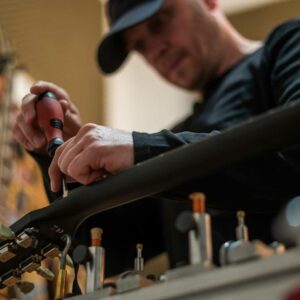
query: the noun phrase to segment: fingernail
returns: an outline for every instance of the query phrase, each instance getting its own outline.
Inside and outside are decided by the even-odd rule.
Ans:
[[[51,181],[50,185],[51,187],[51,191],[54,192],[58,192],[59,190],[52,180]]]
[[[54,187],[54,185],[51,180],[50,184],[52,193],[53,192],[55,192]]]

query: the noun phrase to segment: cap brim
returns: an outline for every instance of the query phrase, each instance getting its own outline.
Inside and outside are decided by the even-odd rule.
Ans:
[[[125,14],[112,26],[110,30],[103,39],[100,44],[98,48],[97,59],[98,57],[98,63],[102,71],[107,74],[111,73],[117,70],[121,65],[124,61],[128,55],[128,51],[120,33],[125,30],[146,20],[155,14],[161,7],[165,0],[157,0],[155,1],[148,1],[141,4],[135,7]]]

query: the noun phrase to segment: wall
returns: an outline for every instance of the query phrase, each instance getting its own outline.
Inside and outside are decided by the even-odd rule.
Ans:
[[[276,2],[271,5],[267,5],[256,8],[246,11],[242,11],[238,13],[230,15],[230,20],[239,31],[246,36],[253,39],[264,39],[271,30],[273,28],[277,25],[291,18],[299,17],[300,9],[300,0],[291,0],[285,1]]]
[[[113,127],[129,130],[133,130],[149,132],[154,132],[164,128],[170,128],[177,120],[182,118],[190,113],[192,108],[192,95],[184,91],[174,87],[164,81],[151,69],[145,65],[141,58],[136,55],[132,55],[128,65],[124,66],[122,70],[105,81],[107,82],[105,98],[106,100],[106,120],[107,124]]]
[[[137,57],[130,59],[128,64],[119,73],[108,78],[103,82],[103,78],[96,65],[95,52],[101,32],[103,20],[100,2],[96,0],[50,0],[0,0],[0,20],[8,34],[19,56],[21,62],[25,64],[34,78],[49,80],[59,84],[68,90],[73,100],[80,108],[84,123],[88,121],[107,124],[111,126],[130,130],[153,131],[170,127],[178,120],[190,113],[192,100],[196,96],[188,94],[165,83]],[[219,0],[230,14],[230,19],[239,30],[249,38],[262,39],[277,24],[283,20],[299,14],[300,8],[300,0],[283,1],[275,0],[256,0],[249,5],[249,1],[243,0]],[[259,6],[252,7],[254,2]]]
[[[101,6],[99,1],[95,0],[25,0],[0,0],[0,21],[12,43],[13,47],[19,56],[19,61],[26,66],[31,75],[36,79],[42,79],[55,82],[66,89],[75,103],[79,106],[84,121],[102,122],[103,105],[102,100],[102,83],[101,76],[95,62],[95,50],[101,34],[101,25],[100,14]]]
[[[191,111],[192,99],[195,99],[195,95],[191,95],[175,88],[169,85],[162,80],[137,57],[134,55],[117,75],[113,75],[106,80],[106,112],[105,119],[107,123],[112,126],[129,130],[138,130],[151,132],[170,127],[185,116]],[[300,0],[283,1],[277,0],[257,0],[253,1],[241,0],[220,0],[220,2],[229,15],[229,18],[237,29],[248,38],[259,39],[263,39],[272,28],[284,20],[299,15],[300,7]]]

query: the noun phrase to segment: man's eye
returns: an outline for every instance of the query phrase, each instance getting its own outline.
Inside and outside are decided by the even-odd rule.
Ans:
[[[137,41],[134,46],[134,50],[141,53],[144,51],[144,43],[141,41]]]
[[[151,32],[155,33],[159,33],[165,30],[166,24],[167,26],[168,14],[166,13],[161,13],[154,19],[152,21],[150,25],[150,28]]]

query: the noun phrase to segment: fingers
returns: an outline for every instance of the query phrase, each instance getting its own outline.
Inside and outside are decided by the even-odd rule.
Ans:
[[[82,142],[76,143],[76,139],[74,138],[69,139],[64,145],[63,150],[63,155],[60,155],[60,156],[57,161],[57,163],[62,173],[63,172],[65,174],[70,174],[69,169],[68,171],[69,166],[76,156],[82,151],[84,146]]]
[[[62,106],[65,115],[70,110],[72,105],[71,104],[68,93],[62,88],[53,83],[44,81],[38,81],[31,87],[30,92],[35,95],[40,95],[46,92],[52,92],[56,97]]]
[[[86,156],[87,152],[83,153],[81,152],[71,161],[68,167],[68,170],[71,175],[72,173],[72,177],[82,184],[86,185],[104,178],[104,175],[107,175],[107,173],[103,168],[95,169],[91,168],[93,158],[87,155]]]
[[[44,92],[49,91],[53,92],[59,99],[64,111],[65,115],[72,113],[74,105],[70,102],[69,97],[65,90],[52,83],[43,81],[39,81],[33,85],[30,90],[31,93],[26,95],[22,100],[22,103],[19,111],[16,116],[12,130],[15,138],[23,147],[30,151],[40,151],[46,144],[46,138],[44,134],[39,127],[37,123],[36,109],[36,105],[37,96]],[[74,135],[79,125],[69,118],[65,121],[69,124],[64,128],[67,129],[68,137]]]
[[[33,123],[33,122],[36,117],[36,113],[35,106],[36,96],[32,94],[27,94],[22,100],[21,108],[20,112],[23,116],[24,121],[29,124]]]
[[[51,82],[39,81],[31,87],[31,93],[35,95],[39,95],[47,91],[53,92],[61,105],[64,113],[64,139],[67,140],[76,134],[80,128],[81,124],[81,120],[79,111],[77,107],[71,102],[68,94],[65,90]]]
[[[17,141],[27,150],[32,151],[39,150],[45,146],[46,140],[44,135],[39,128],[36,123],[36,109],[35,105],[37,96],[33,94],[27,94],[22,100],[22,105],[21,103],[20,111],[17,113],[15,121],[13,125],[12,131]]]
[[[33,151],[36,149],[40,149],[44,147],[46,143],[46,140],[42,132],[37,128],[27,123],[24,119],[23,113],[19,113],[16,118],[15,124],[13,125],[12,132],[15,138],[23,147],[29,151]]]
[[[70,177],[83,184],[89,184],[97,180],[102,179],[104,175],[116,173],[129,168],[134,164],[133,145],[132,134],[93,124],[85,124],[79,131],[76,136],[71,138],[57,149],[53,160],[49,169],[49,174],[53,191],[58,191],[61,186],[61,172]]]
[[[65,90],[52,83],[43,81],[39,81],[33,85],[30,90],[31,93],[25,96],[22,101],[21,110],[22,113],[25,121],[30,124],[33,122],[36,117],[35,103],[37,98],[37,95],[39,95],[47,91],[49,91],[53,92],[56,96],[62,103],[65,113],[70,106],[69,97]]]
[[[32,94],[39,95],[45,92],[49,91],[55,94],[58,99],[64,99],[69,100],[69,96],[67,92],[62,88],[58,86],[53,83],[44,81],[38,81],[31,87],[30,91]]]
[[[70,103],[68,101],[64,100],[60,100],[60,103],[62,107],[64,113],[65,115],[68,111],[70,107]]]
[[[76,140],[74,136],[57,149],[51,164],[49,168],[49,174],[51,182],[51,188],[53,192],[57,192],[61,189],[62,173],[66,175],[71,177],[78,182],[86,185],[103,178],[107,173],[103,168],[99,167],[95,168],[91,166],[96,158],[95,153],[85,149],[83,140],[76,144]]]
[[[61,189],[62,179],[62,174],[59,168],[58,164],[58,160],[60,157],[63,150],[63,145],[59,147],[58,147],[53,158],[48,171],[50,179],[51,189],[53,192],[57,192]]]

